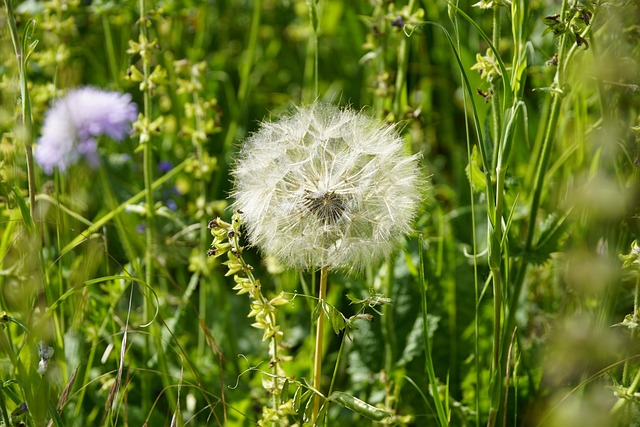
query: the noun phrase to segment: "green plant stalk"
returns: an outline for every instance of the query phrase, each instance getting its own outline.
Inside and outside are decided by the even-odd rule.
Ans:
[[[378,43],[375,50],[376,75],[376,79],[378,79],[385,74],[385,61],[384,61],[386,49],[384,42],[386,38],[378,38],[377,43]],[[379,30],[382,34],[387,30],[386,21],[384,16],[386,12],[383,8],[381,2],[376,2],[372,17],[380,26]],[[378,117],[382,119],[386,106],[386,96],[374,96],[373,102],[374,110],[378,115]]]
[[[118,72],[118,68],[113,42],[111,27],[107,14],[102,14],[102,25],[104,30],[105,40],[105,45],[107,56],[107,60],[111,77],[119,86],[120,76]]]
[[[501,263],[502,261],[501,244],[503,235],[502,224],[502,215],[504,182],[506,170],[499,167],[497,171],[496,196],[496,202],[495,215],[492,228],[489,232],[490,239],[489,246],[489,265],[491,273],[493,285],[494,297],[493,320],[494,324],[493,331],[493,352],[491,370],[491,375],[490,394],[491,404],[487,426],[491,427],[495,425],[496,418],[499,410],[502,391],[501,342],[502,324],[502,299],[503,287]]]
[[[331,395],[334,389],[335,380],[338,372],[341,359],[343,352],[345,342],[347,338],[347,333],[343,331],[343,335],[336,359],[336,363],[335,364],[329,389],[327,396]]]
[[[223,150],[220,155],[219,159],[223,160],[219,162],[219,167],[212,186],[218,193],[216,197],[223,195],[223,180],[228,180],[228,162],[224,161],[225,156],[230,152],[232,145],[236,139],[242,117],[245,113],[247,105],[247,97],[249,92],[251,73],[256,54],[258,34],[262,15],[262,10],[263,0],[255,0],[250,30],[248,38],[248,44],[244,56],[240,62],[239,71],[239,75],[240,81],[236,99],[237,108],[232,111],[236,113],[231,118],[223,144]]]
[[[321,268],[320,282],[318,294],[319,314],[317,321],[316,335],[315,340],[314,366],[313,373],[313,387],[320,392],[321,388],[322,360],[324,325],[324,304],[326,299],[327,283],[328,269],[326,266]],[[314,402],[312,414],[312,424],[314,424],[317,417],[320,406],[321,399],[320,396],[316,394],[314,398]]]
[[[567,44],[567,37],[564,33],[560,38],[559,45],[557,70],[554,83],[558,89],[551,92],[551,101],[547,124],[545,129],[533,184],[533,192],[524,247],[524,255],[515,275],[515,280],[509,303],[510,308],[507,319],[505,333],[510,335],[515,327],[515,317],[528,265],[527,253],[533,249],[533,243],[544,183],[552,151],[554,138],[564,94],[561,90],[564,82],[564,68],[570,57],[566,52]],[[564,19],[568,5],[568,0],[563,0],[560,19]]]
[[[271,338],[272,353],[272,360],[270,364],[271,365],[272,373],[274,384],[275,392],[272,393],[272,404],[274,411],[278,411],[279,407],[280,391],[279,381],[280,381],[278,369],[279,365],[278,342],[277,334],[273,334]],[[273,325],[277,324],[276,317],[274,313],[271,320]],[[279,427],[276,421],[273,422],[273,427]]]
[[[419,275],[419,281],[421,288],[421,296],[423,323],[423,336],[425,356],[426,358],[425,363],[432,396],[435,403],[437,420],[440,427],[444,427],[449,425],[448,420],[448,416],[440,396],[437,384],[432,356],[429,334],[429,329],[427,295],[427,289],[428,285],[425,276],[425,262],[423,250],[424,243],[422,235],[419,239],[419,258],[420,262]]]
[[[34,165],[32,143],[33,140],[31,108],[27,82],[26,69],[26,59],[23,47],[27,40],[20,41],[17,26],[13,9],[12,0],[5,0],[8,25],[18,65],[19,78],[20,84],[22,111],[23,138],[26,152],[27,173],[30,207],[31,221],[35,221],[35,195],[36,191]]]
[[[200,114],[200,109],[196,107],[196,114],[194,115],[196,132],[192,132],[192,143],[196,149],[197,157],[200,162],[204,162],[204,150],[201,139],[197,135],[205,135],[204,123]],[[199,316],[206,322],[207,316],[208,286],[203,285],[199,287]],[[200,221],[200,232],[199,243],[200,245],[199,254],[205,254],[207,249],[207,239],[208,235],[207,224],[207,218],[203,216]],[[197,183],[198,192],[201,199],[205,201],[207,196],[205,176],[201,173]],[[204,332],[200,330],[198,336],[198,356],[203,357],[205,349],[205,339]],[[195,107],[200,105],[200,98],[197,92],[194,91],[192,101]],[[191,73],[191,80],[195,87],[197,87],[197,77]]]
[[[6,401],[4,393],[4,390],[0,389],[0,413],[5,426],[10,426],[11,422],[9,421],[8,412],[9,412],[7,408]]]
[[[474,357],[475,379],[476,380],[474,401],[475,409],[475,426],[480,427],[480,392],[482,389],[482,378],[480,370],[480,357],[477,357],[480,353],[480,329],[479,331],[480,317],[479,311],[480,303],[477,240],[474,191],[470,184],[469,190],[470,194],[471,217],[472,237],[473,259],[474,295],[474,300],[475,304],[474,311],[474,352],[476,356]],[[467,155],[468,162],[471,162],[472,154],[472,147],[469,126],[468,115],[464,114]],[[450,18],[454,27],[457,49],[460,50],[460,40],[458,19],[455,13]],[[467,111],[467,102],[470,94],[463,90],[463,97],[464,111]],[[461,69],[461,80],[464,80],[463,73]],[[458,1],[456,0],[455,6],[456,10],[458,6]],[[474,99],[471,99],[472,104]]]
[[[395,86],[395,90],[393,102],[393,109],[396,120],[399,120],[403,115],[408,105],[407,95],[406,78],[408,66],[410,36],[404,35],[400,41],[398,49],[397,62],[397,68]],[[412,15],[415,4],[415,0],[410,0],[407,7],[408,14]]]
[[[313,97],[311,101],[317,100],[319,93],[319,58],[318,41],[319,17],[317,4],[320,0],[307,0],[309,12],[309,17],[312,29],[312,36],[310,42],[310,50],[313,54],[312,60]]]
[[[498,84],[491,83],[493,93],[491,97],[491,112],[493,131],[494,147],[497,147],[499,143],[501,135],[501,117],[502,111],[499,93],[500,89]],[[493,7],[493,21],[492,42],[496,52],[500,49],[501,20],[500,5],[496,4]],[[494,149],[493,167],[495,168],[497,163],[498,149]]]
[[[155,210],[152,184],[153,180],[153,148],[150,136],[143,146],[143,170],[144,180],[146,217],[144,266],[145,282],[148,287],[153,287],[154,275],[154,265],[153,248],[155,244]],[[143,113],[145,120],[151,122],[151,87],[149,80],[151,72],[148,54],[142,55],[142,67],[143,81],[146,85],[143,91]],[[143,413],[147,413],[151,407],[150,400],[151,396],[148,381],[142,380],[141,385],[142,402],[141,407]],[[140,26],[140,34],[148,41],[148,33],[145,0],[139,0]],[[143,318],[148,321],[152,308],[153,303],[151,295],[146,291],[143,308]],[[145,336],[142,360],[150,360],[151,340],[151,335],[155,335],[150,326],[150,335]]]
[[[384,339],[384,370],[390,381],[387,384],[391,390],[394,386],[394,381],[395,375],[392,374],[395,369],[397,343],[395,327],[395,314],[392,304],[385,304],[382,311],[383,315],[382,317],[383,323],[382,332]],[[395,276],[394,272],[395,262],[390,258],[387,263],[387,270],[384,293],[387,298],[393,298],[395,283]],[[390,392],[385,394],[385,408],[392,408],[394,404],[395,398],[394,394]]]
[[[145,262],[145,281],[149,287],[153,280],[153,249],[155,238],[155,210],[152,183],[153,185],[153,148],[150,140],[144,143],[143,150],[143,167],[145,191],[146,223],[145,235],[146,239]],[[143,75],[143,81],[147,84],[143,93],[143,112],[144,116],[147,120],[151,120],[151,87],[148,83],[151,72],[149,62],[144,54],[142,60],[143,67],[142,71]],[[148,34],[146,22],[146,15],[145,0],[139,0],[140,18],[140,31],[146,40],[148,40]],[[145,304],[145,320],[149,311]]]
[[[396,355],[397,341],[395,331],[395,324],[394,313],[392,304],[385,304],[383,308],[383,315],[384,327],[383,329],[385,353],[384,358],[385,362],[384,364],[386,373],[389,374],[394,370]],[[390,259],[387,263],[387,274],[385,284],[385,296],[389,298],[393,297],[395,282],[394,268],[395,262]]]
[[[505,243],[508,224],[503,224],[504,210],[504,200],[506,173],[513,142],[514,132],[521,106],[517,99],[514,99],[514,104],[506,113],[507,122],[497,150],[498,154],[496,168],[496,195],[494,216],[490,217],[489,244],[489,263],[494,293],[494,306],[493,355],[492,359],[490,392],[491,404],[487,426],[492,427],[495,423],[497,415],[501,407],[502,399],[503,375],[506,375],[506,366],[502,365],[506,358],[503,354],[504,349],[502,331],[502,320],[504,316],[504,299],[503,294],[506,290],[508,265],[508,249]],[[505,273],[502,268],[504,257]]]

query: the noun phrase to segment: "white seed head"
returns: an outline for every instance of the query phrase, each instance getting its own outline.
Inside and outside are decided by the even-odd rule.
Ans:
[[[332,269],[360,270],[369,263],[374,263],[389,255],[411,229],[411,223],[420,205],[422,181],[420,175],[417,156],[406,155],[402,140],[394,128],[383,124],[362,113],[323,104],[314,104],[307,107],[301,107],[277,121],[264,123],[260,129],[245,141],[239,153],[233,172],[235,187],[233,208],[242,211],[249,241],[268,256],[272,256],[288,267],[307,269],[325,266]]]

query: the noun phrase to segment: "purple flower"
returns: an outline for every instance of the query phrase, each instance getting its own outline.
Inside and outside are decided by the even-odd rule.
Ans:
[[[69,166],[77,162],[80,157],[84,157],[93,165],[97,165],[99,161],[97,153],[97,137],[105,134],[118,141],[122,140],[130,131],[131,124],[137,117],[138,112],[136,104],[131,101],[131,95],[101,90],[93,87],[85,87],[69,91],[66,96],[56,101],[45,115],[43,130],[34,155],[36,161],[47,174],[51,174],[56,166],[62,172]]]
[[[176,211],[178,208],[177,203],[172,199],[168,199],[166,203],[167,208],[172,211]]]
[[[173,167],[173,164],[169,161],[160,161],[158,165],[158,169],[161,173],[165,173],[171,171]]]

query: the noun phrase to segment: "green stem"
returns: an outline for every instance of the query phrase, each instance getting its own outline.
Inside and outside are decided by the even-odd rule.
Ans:
[[[492,222],[493,227],[489,234],[489,265],[492,277],[494,296],[493,321],[493,352],[491,370],[490,395],[491,404],[487,426],[492,427],[494,426],[500,406],[502,396],[503,376],[503,371],[501,362],[502,344],[501,340],[502,334],[503,289],[502,270],[501,266],[502,262],[502,242],[503,238],[502,219],[502,215],[504,199],[503,197],[506,169],[501,167],[501,159],[499,159],[496,172],[497,176],[496,193],[495,215]]]
[[[391,373],[395,368],[397,341],[395,330],[395,324],[393,304],[385,304],[383,307],[383,321],[384,325],[382,329],[382,333],[384,338],[384,370],[390,379],[395,377]],[[385,296],[391,299],[393,298],[395,283],[394,267],[396,263],[390,258],[387,263],[387,274],[385,286]],[[393,393],[385,393],[385,408],[392,408],[394,404],[394,397]],[[391,389],[394,386],[393,381],[389,381],[388,385]]]
[[[23,130],[22,135],[24,142],[26,154],[27,172],[31,219],[28,223],[35,221],[35,196],[36,190],[32,143],[33,139],[31,108],[27,82],[26,69],[26,59],[23,47],[26,40],[21,43],[13,10],[12,0],[5,0],[9,30],[11,37],[18,65],[22,105],[22,118]],[[31,26],[35,24],[30,23]]]
[[[274,387],[272,394],[272,404],[274,412],[278,414],[279,405],[279,401],[281,394],[280,380],[279,373],[280,359],[279,361],[278,344],[279,346],[277,333],[274,333],[271,339],[272,353],[271,365],[272,367],[272,376]],[[274,311],[271,317],[272,317],[271,321],[272,325],[277,325],[277,317]],[[273,421],[273,427],[278,427],[277,421]]]
[[[328,269],[326,266],[321,268],[321,274],[318,294],[319,314],[317,322],[315,345],[313,377],[313,386],[317,391],[321,390],[322,358],[324,327],[324,305],[326,297]],[[320,406],[320,396],[316,394],[314,401],[312,416],[312,424],[314,424],[317,417]]]
[[[502,109],[500,103],[500,85],[498,84],[491,83],[493,93],[491,97],[491,112],[493,131],[494,150],[493,167],[495,167],[497,163],[498,149],[496,148],[500,145],[501,131],[501,117]],[[501,13],[499,4],[493,7],[493,21],[492,42],[496,51],[499,52],[501,28]]]
[[[393,370],[395,359],[395,350],[397,345],[397,341],[395,333],[394,316],[392,304],[385,304],[383,308],[383,312],[384,326],[383,330],[385,346],[385,370],[388,374]],[[390,259],[387,264],[387,278],[386,283],[385,296],[389,298],[393,297],[395,281],[394,270],[395,263]]]
[[[376,34],[375,37],[377,44],[375,48],[376,80],[379,85],[387,84],[381,80],[385,74],[386,66],[385,60],[386,52],[386,38],[380,37]],[[373,20],[378,23],[380,32],[384,33],[387,28],[385,16],[386,11],[381,2],[376,4],[376,5],[372,15]],[[384,118],[386,103],[386,96],[379,96],[375,95],[373,101],[374,109],[379,118]]]
[[[143,168],[145,192],[146,214],[146,228],[145,233],[146,239],[145,262],[145,281],[149,287],[153,280],[153,250],[155,238],[155,212],[153,190],[152,186],[153,182],[153,150],[151,139],[144,142],[143,149]],[[147,55],[142,55],[142,65],[143,81],[147,84],[143,93],[143,112],[145,119],[151,121],[151,86],[149,83],[149,78],[151,73],[149,60]],[[145,40],[149,40],[148,35],[145,2],[145,0],[140,0],[139,4],[140,12],[140,31]],[[145,320],[149,312],[147,304],[145,304]],[[150,303],[149,298],[146,302]]]
[[[404,34],[401,40],[398,49],[398,60],[395,85],[395,94],[393,102],[393,110],[397,121],[403,115],[408,104],[407,97],[406,82],[406,78],[408,66],[409,48],[409,37]],[[415,0],[410,0],[406,10],[409,15],[413,14],[413,9],[415,4]]]
[[[312,29],[312,37],[310,41],[310,50],[313,55],[312,59],[313,87],[314,89],[313,94],[313,98],[309,101],[313,101],[318,98],[319,90],[319,73],[318,69],[319,65],[318,38],[319,20],[317,4],[320,0],[307,0],[309,11],[309,17]]]
[[[145,209],[146,213],[145,242],[145,254],[144,258],[145,272],[145,283],[151,289],[154,275],[153,268],[153,256],[155,221],[155,211],[152,185],[153,181],[153,153],[150,135],[147,140],[143,142],[143,164]],[[143,92],[143,111],[144,119],[151,123],[151,87],[149,83],[151,71],[147,53],[142,55],[142,72],[145,85]],[[140,19],[139,23],[141,36],[148,42],[148,35],[145,0],[139,0]],[[150,394],[149,381],[142,380],[141,388],[143,413],[148,413],[150,406]],[[148,321],[152,308],[153,303],[151,295],[148,291],[145,295],[143,309],[143,318]],[[150,359],[151,335],[146,335],[142,361]]]
[[[118,72],[118,68],[116,58],[114,47],[112,34],[111,27],[107,14],[102,14],[102,23],[104,31],[105,39],[105,45],[107,56],[107,60],[111,77],[117,84],[119,87],[120,76]]]
[[[423,251],[424,243],[422,236],[420,236],[419,245],[419,258],[420,262],[419,275],[419,280],[421,287],[421,298],[423,322],[423,338],[426,361],[425,360],[427,374],[432,396],[434,400],[436,409],[437,420],[440,427],[444,427],[449,425],[448,418],[443,405],[438,388],[433,361],[429,332],[428,301],[427,296],[428,284],[425,275],[426,264]]]
[[[335,364],[329,389],[327,396],[329,396],[332,394],[334,387],[335,379],[337,378],[337,374],[339,369],[340,363],[342,356],[345,342],[347,338],[347,335],[344,331],[343,334],[341,342],[336,359],[336,363]]]
[[[200,167],[200,174],[197,178],[197,186],[200,199],[204,201],[207,197],[207,193],[206,178],[208,175],[204,173],[205,165],[205,152],[203,146],[203,136],[206,135],[205,123],[205,119],[202,115],[201,102],[198,92],[194,91],[192,95],[192,102],[195,107],[196,113],[194,116],[196,131],[192,133],[192,143],[196,149],[197,159],[201,162]],[[199,285],[199,311],[200,317],[206,324],[207,318],[208,286]],[[199,254],[205,254],[207,247],[207,236],[209,233],[207,229],[207,219],[204,215],[200,220],[200,235],[199,239],[200,247]],[[204,333],[201,328],[198,335],[198,356],[203,357],[205,349],[205,338]],[[191,70],[190,77],[194,87],[199,87],[200,83],[199,74]],[[191,66],[194,68],[198,68],[198,64]]]
[[[234,113],[228,126],[223,145],[223,152],[218,156],[219,166],[214,181],[211,186],[217,193],[212,196],[216,197],[224,197],[224,187],[223,182],[228,180],[228,171],[229,165],[225,158],[228,154],[233,144],[236,140],[242,118],[245,113],[247,105],[247,97],[249,92],[251,72],[256,55],[258,32],[260,25],[262,14],[262,8],[263,0],[255,0],[250,31],[248,38],[247,48],[245,51],[239,67],[239,77],[240,81],[236,99],[238,108],[233,111]]]
[[[12,424],[9,420],[8,413],[9,411],[7,407],[4,392],[3,390],[0,390],[0,412],[5,426],[9,426]]]

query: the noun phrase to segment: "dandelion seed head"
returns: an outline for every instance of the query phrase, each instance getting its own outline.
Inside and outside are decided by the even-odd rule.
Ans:
[[[45,115],[43,130],[34,155],[36,161],[47,174],[51,174],[56,166],[61,172],[84,156],[95,167],[99,162],[97,151],[97,137],[101,135],[107,135],[117,141],[121,140],[129,133],[132,123],[137,117],[137,105],[132,102],[129,94],[105,91],[90,86],[68,91],[66,96],[56,101]]]
[[[363,113],[321,104],[301,107],[277,121],[264,123],[260,129],[246,140],[239,153],[234,170],[234,209],[242,210],[249,241],[265,254],[290,267],[306,269],[326,266],[333,269],[361,270],[366,264],[376,262],[390,254],[411,230],[411,225],[421,201],[423,182],[420,176],[417,156],[406,156],[403,141],[393,127],[382,124]]]

